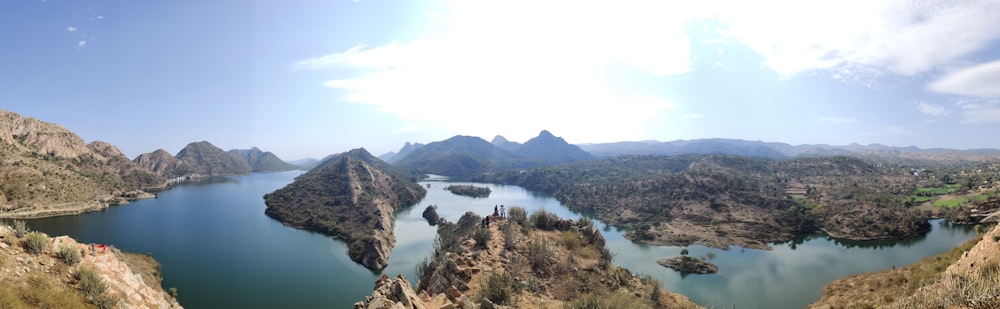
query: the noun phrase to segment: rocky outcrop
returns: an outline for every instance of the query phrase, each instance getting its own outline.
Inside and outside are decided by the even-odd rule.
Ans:
[[[355,303],[354,309],[367,309],[400,308],[419,309],[428,308],[423,301],[412,288],[410,282],[400,275],[395,278],[390,279],[388,276],[383,274],[375,283],[375,287],[372,295],[366,297],[365,300]]]
[[[431,226],[437,225],[441,219],[437,212],[437,207],[434,205],[428,205],[422,213],[422,217],[426,219]]]
[[[49,296],[68,293],[79,293],[77,275],[83,267],[93,269],[107,286],[106,294],[116,308],[182,308],[177,300],[161,288],[159,275],[155,273],[142,273],[139,269],[157,269],[158,265],[152,259],[145,256],[134,258],[110,246],[105,249],[89,244],[82,244],[67,236],[54,237],[41,254],[31,254],[18,244],[25,239],[18,239],[8,227],[0,225],[0,251],[0,282],[4,282],[4,289],[11,289],[17,291],[23,289],[34,289],[39,293]],[[68,248],[72,251],[82,252],[80,261],[76,264],[69,264],[57,256],[60,248]],[[138,259],[150,265],[136,265]],[[82,302],[84,297],[62,298],[65,299],[77,299]],[[54,304],[59,308],[68,304]],[[36,289],[45,289],[41,293]],[[10,305],[18,307],[16,303]]]
[[[383,269],[387,264],[390,252],[395,242],[393,231],[393,213],[396,209],[417,203],[426,193],[425,189],[414,182],[415,177],[376,158],[363,149],[358,149],[331,157],[312,170],[298,177],[291,184],[264,196],[267,207],[264,213],[286,224],[335,236],[348,243],[350,258],[373,270]]]

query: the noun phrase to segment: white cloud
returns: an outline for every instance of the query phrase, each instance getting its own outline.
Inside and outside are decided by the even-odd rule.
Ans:
[[[87,42],[88,41],[83,40],[79,40],[81,41],[78,41],[78,45],[77,46],[78,48],[82,48],[82,47],[86,46]]]
[[[929,84],[928,88],[933,91],[937,92],[962,95],[983,98],[1000,98],[1000,60],[979,64],[966,68],[952,72],[937,80]]]
[[[917,108],[921,113],[936,117],[942,117],[950,115],[951,111],[946,108],[945,106],[923,102],[917,103]]]
[[[818,120],[823,123],[832,124],[840,124],[855,123],[859,122],[857,120],[852,118],[834,117],[822,117],[818,119]]]
[[[565,138],[589,142],[621,140],[623,135],[636,139],[653,118],[674,107],[674,103],[649,93],[623,93],[610,84],[609,66],[628,65],[652,75],[670,75],[688,72],[688,37],[681,31],[685,19],[672,15],[667,5],[656,1],[620,3],[508,1],[502,2],[478,2],[456,1],[444,20],[451,28],[442,35],[372,47],[360,44],[341,52],[295,62],[290,67],[298,69],[350,68],[362,73],[344,78],[327,81],[325,85],[345,91],[345,100],[374,105],[384,112],[395,114],[408,122],[406,131],[417,127],[443,129],[464,134],[491,136],[501,132],[513,139],[534,137],[540,129],[578,134]]]
[[[65,28],[68,32],[73,32],[77,31],[77,28],[75,27],[69,26]]]
[[[995,26],[1000,17],[1000,0],[966,1],[910,1],[888,0],[875,1],[863,0],[824,2],[787,0],[762,1],[729,1],[721,0],[707,5],[705,13],[729,24],[731,28],[726,33],[744,42],[765,57],[767,65],[780,74],[790,74],[813,69],[839,69],[857,67],[889,71],[897,74],[912,75],[930,71],[941,66],[953,64],[961,58],[979,50],[1000,36],[1000,27]]]
[[[691,113],[683,115],[683,118],[688,119],[701,119],[705,117],[703,114],[695,113]]]

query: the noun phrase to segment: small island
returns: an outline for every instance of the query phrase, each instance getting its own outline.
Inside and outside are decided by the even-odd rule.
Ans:
[[[688,249],[685,249],[681,252],[682,256],[668,259],[660,259],[656,262],[662,266],[670,268],[685,274],[695,273],[696,274],[709,274],[718,272],[718,267],[707,260],[714,258],[714,254],[710,252],[708,257],[700,259],[686,255]]]
[[[478,187],[470,185],[451,185],[445,188],[445,189],[457,195],[467,196],[477,198],[484,198],[488,197],[491,193],[491,189],[487,187]]]

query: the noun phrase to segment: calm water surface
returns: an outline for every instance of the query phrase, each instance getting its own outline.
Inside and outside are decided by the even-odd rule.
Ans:
[[[217,183],[181,186],[159,193],[159,199],[144,200],[98,212],[79,215],[30,220],[28,226],[52,235],[69,235],[83,242],[108,243],[127,251],[152,254],[163,265],[164,287],[177,287],[181,304],[188,308],[347,308],[371,292],[375,278],[381,274],[372,272],[348,259],[345,244],[327,236],[287,227],[265,216],[262,196],[291,182],[301,172],[284,172],[225,178]],[[655,263],[656,258],[679,256],[680,247],[655,247],[635,244],[623,238],[622,233],[601,223],[610,249],[616,254],[615,262],[637,273],[645,273],[663,281],[666,289],[684,294],[703,305],[720,308],[736,303],[738,308],[800,308],[819,298],[822,286],[835,279],[859,272],[874,271],[912,263],[924,257],[943,252],[974,236],[971,227],[952,225],[936,219],[930,233],[924,237],[896,242],[839,242],[821,236],[808,237],[792,243],[776,244],[773,251],[742,249],[721,250],[697,246],[688,248],[694,257],[713,252],[718,256],[712,261],[721,268],[719,274],[682,276]],[[565,218],[579,218],[549,195],[533,193],[516,186],[475,184],[491,187],[491,197],[478,199],[454,195],[442,189],[449,184],[438,178],[420,183],[429,187],[427,197],[417,205],[397,212],[395,231],[397,242],[384,273],[391,275],[402,274],[415,284],[414,265],[431,254],[435,230],[420,215],[427,205],[438,205],[439,215],[453,222],[468,210],[487,215],[497,204],[521,206],[529,210],[544,209]]]

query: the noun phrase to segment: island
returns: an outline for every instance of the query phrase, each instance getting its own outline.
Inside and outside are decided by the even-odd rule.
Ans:
[[[697,274],[709,274],[718,272],[718,267],[712,263],[708,262],[709,258],[704,258],[700,259],[686,255],[686,249],[684,249],[679,257],[667,259],[660,259],[656,261],[659,265],[673,269],[679,272],[683,275],[692,273]]]
[[[467,196],[477,198],[484,198],[488,197],[491,193],[491,189],[487,187],[478,187],[470,185],[451,185],[444,188],[456,195]]]

